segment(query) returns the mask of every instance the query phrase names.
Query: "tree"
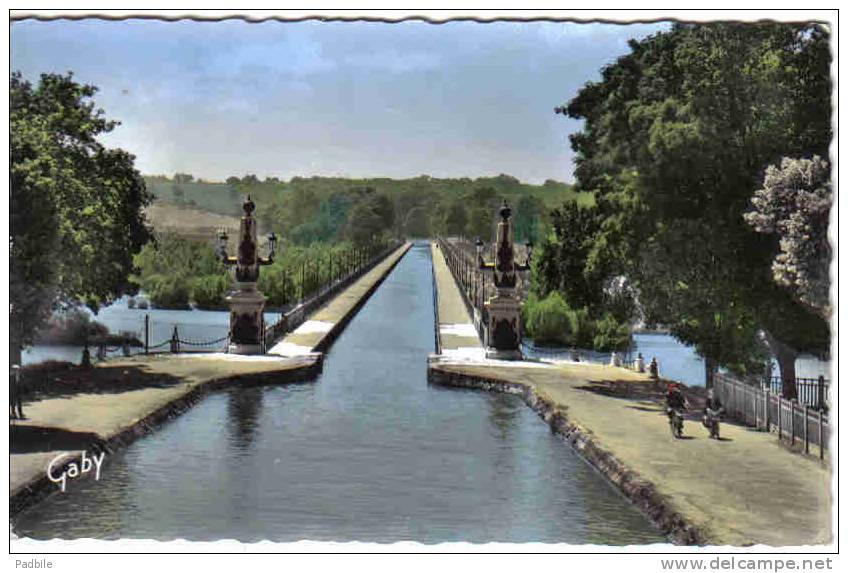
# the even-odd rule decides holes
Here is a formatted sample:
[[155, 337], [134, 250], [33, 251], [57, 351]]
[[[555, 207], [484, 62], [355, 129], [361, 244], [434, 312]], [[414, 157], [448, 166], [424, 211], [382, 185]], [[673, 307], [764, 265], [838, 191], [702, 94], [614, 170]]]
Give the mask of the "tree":
[[568, 304], [573, 308], [589, 307], [594, 309], [602, 302], [603, 283], [598, 276], [587, 272], [588, 257], [599, 229], [597, 221], [597, 212], [594, 208], [581, 206], [569, 201], [553, 211], [550, 216], [553, 227], [553, 236], [546, 239], [543, 243], [536, 258], [533, 276], [536, 289], [543, 295], [556, 290], [563, 293]]
[[152, 200], [139, 173], [134, 167], [134, 157], [121, 149], [109, 149], [97, 140], [100, 135], [110, 132], [118, 123], [105, 119], [103, 111], [94, 107], [95, 86], [76, 83], [71, 75], [42, 74], [36, 87], [15, 71], [10, 78], [10, 303], [11, 347], [13, 360], [18, 360], [21, 347], [32, 342], [34, 333], [41, 327], [53, 308], [84, 303], [94, 309], [133, 289], [128, 277], [133, 267], [133, 256], [151, 236], [142, 211]]
[[[750, 315], [772, 340], [808, 346], [821, 344], [821, 321], [807, 332], [801, 332], [778, 317], [799, 315], [795, 303], [772, 288], [771, 256], [766, 240], [754, 233], [743, 218], [753, 189], [758, 187], [762, 169], [779, 156], [825, 154], [830, 140], [829, 32], [814, 24], [759, 23], [755, 24], [716, 23], [712, 24], [676, 24], [671, 31], [630, 43], [631, 52], [603, 69], [601, 81], [588, 83], [568, 105], [557, 110], [585, 122], [584, 130], [571, 138], [576, 157], [577, 190], [594, 192], [599, 211], [600, 227], [586, 266], [609, 276], [620, 273], [632, 278], [643, 300], [666, 287], [668, 276], [654, 272], [639, 272], [647, 246], [665, 240], [681, 241], [675, 248], [689, 285], [702, 317], [712, 310], [730, 316], [720, 308], [709, 308], [729, 295], [740, 303], [739, 317]], [[724, 255], [719, 261], [722, 273], [696, 274], [705, 243]], [[780, 361], [786, 397], [794, 397], [794, 362]], [[697, 223], [698, 235], [682, 237], [679, 232], [665, 232], [676, 221]], [[709, 354], [716, 352], [707, 340], [713, 335], [711, 329], [693, 332], [693, 342]], [[665, 312], [665, 320], [684, 322], [686, 311]], [[720, 364], [725, 357], [712, 355]]]
[[514, 210], [513, 221], [515, 237], [516, 242], [523, 242], [529, 240], [535, 243], [539, 241], [539, 236], [538, 229], [541, 217], [545, 207], [541, 199], [530, 195], [522, 195], [519, 199]]
[[226, 179], [227, 186], [233, 187], [237, 186], [241, 184], [241, 179], [235, 176], [231, 176]]
[[426, 206], [415, 206], [407, 212], [404, 218], [403, 230], [403, 234], [409, 237], [428, 237], [432, 235], [429, 211]]
[[383, 229], [388, 230], [392, 228], [394, 224], [394, 219], [395, 213], [393, 203], [389, 196], [383, 193], [376, 193], [367, 200], [370, 202], [371, 207], [380, 219]]
[[445, 225], [446, 231], [449, 236], [459, 236], [463, 234], [468, 223], [468, 215], [464, 204], [460, 200], [456, 200], [450, 203], [445, 220]]
[[[704, 228], [705, 223], [697, 220], [677, 220], [655, 234], [644, 248], [638, 272], [638, 283], [652, 287], [640, 289], [639, 298], [648, 325], [662, 324], [669, 328], [671, 334], [683, 342], [692, 346], [704, 358], [706, 386], [710, 389], [720, 364], [742, 375], [762, 374], [765, 360], [758, 334], [759, 324], [755, 319], [755, 312], [747, 303], [744, 290], [733, 288], [737, 267], [728, 263], [735, 255], [735, 248], [722, 242], [694, 241], [690, 238], [708, 234], [712, 231]], [[730, 251], [721, 250], [730, 247]]]
[[532, 295], [524, 304], [524, 315], [526, 326], [535, 343], [541, 345], [567, 345], [571, 343], [576, 327], [573, 312], [557, 291], [553, 291], [540, 300]]
[[215, 292], [222, 292], [229, 283], [227, 272], [222, 263], [216, 258], [214, 250], [209, 244], [180, 237], [172, 233], [164, 233], [157, 236], [143, 247], [135, 258], [138, 274], [131, 279], [144, 290], [156, 306], [168, 308], [187, 308], [192, 297], [197, 295], [195, 301], [204, 306], [214, 307], [218, 305], [215, 300]]
[[308, 245], [314, 242], [331, 242], [338, 239], [344, 227], [352, 200], [342, 193], [337, 193], [320, 202], [317, 212], [313, 218], [291, 229], [292, 239], [298, 244]]
[[347, 235], [350, 239], [358, 248], [369, 244], [385, 230], [384, 221], [380, 214], [376, 211], [372, 202], [366, 200], [358, 203], [351, 209], [347, 223]]
[[497, 215], [498, 199], [495, 190], [491, 187], [480, 187], [471, 192], [467, 197], [468, 211], [468, 223], [466, 227], [466, 235], [473, 237], [478, 237], [487, 242], [493, 240], [495, 226]]
[[777, 284], [789, 288], [795, 297], [815, 311], [826, 317], [830, 315], [829, 291], [830, 287], [829, 270], [832, 254], [827, 235], [832, 196], [829, 165], [817, 155], [810, 159], [783, 158], [779, 168], [773, 164], [767, 168], [762, 188], [756, 191], [752, 200], [752, 210], [745, 214], [745, 219], [757, 232], [772, 235], [774, 239], [773, 277]]

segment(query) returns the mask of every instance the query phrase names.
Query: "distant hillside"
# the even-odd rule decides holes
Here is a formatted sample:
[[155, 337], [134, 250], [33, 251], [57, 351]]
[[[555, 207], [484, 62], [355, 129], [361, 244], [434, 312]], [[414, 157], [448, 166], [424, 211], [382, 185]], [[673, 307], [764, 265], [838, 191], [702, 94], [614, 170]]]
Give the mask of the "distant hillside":
[[161, 201], [156, 201], [146, 209], [147, 219], [156, 233], [173, 233], [186, 238], [211, 242], [216, 238], [218, 229], [225, 228], [230, 235], [236, 235], [239, 228], [239, 218], [232, 215], [224, 215], [204, 210], [180, 206], [173, 203]]
[[373, 178], [367, 179], [357, 179], [322, 177], [295, 177], [287, 182], [274, 179], [261, 181], [250, 175], [242, 179], [230, 178], [228, 183], [217, 183], [177, 180], [156, 176], [145, 177], [149, 189], [158, 201], [229, 216], [239, 215], [242, 196], [250, 194], [260, 209], [280, 199], [282, 195], [298, 190], [311, 192], [318, 198], [324, 198], [339, 192], [343, 193], [355, 189], [372, 188], [376, 191], [389, 194], [412, 191], [460, 196], [479, 188], [492, 188], [498, 196], [507, 198], [511, 203], [516, 203], [521, 196], [528, 195], [540, 199], [546, 207], [552, 208], [571, 200], [590, 205], [593, 201], [591, 194], [574, 192], [571, 185], [550, 180], [541, 185], [526, 184], [506, 174], [495, 177], [471, 179], [467, 178], [451, 179], [441, 179], [424, 176], [408, 179]]
[[148, 190], [152, 193], [158, 202], [165, 202], [188, 208], [211, 212], [223, 215], [234, 216], [238, 214], [241, 201], [241, 194], [229, 185], [222, 183], [192, 182], [177, 182], [161, 177], [145, 177]]

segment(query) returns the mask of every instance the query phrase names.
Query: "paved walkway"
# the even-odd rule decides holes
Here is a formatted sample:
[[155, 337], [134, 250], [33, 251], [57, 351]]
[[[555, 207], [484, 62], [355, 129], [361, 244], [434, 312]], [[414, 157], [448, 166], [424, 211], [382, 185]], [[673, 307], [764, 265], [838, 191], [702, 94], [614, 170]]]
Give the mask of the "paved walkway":
[[352, 316], [362, 303], [389, 273], [411, 246], [411, 243], [405, 243], [328, 303], [292, 332], [287, 335], [269, 350], [267, 354], [282, 356], [304, 356], [314, 353], [325, 339], [336, 331], [337, 325], [342, 324]]
[[433, 269], [438, 294], [439, 333], [443, 355], [447, 356], [480, 359], [484, 357], [483, 349], [472, 319], [469, 315], [460, 290], [453, 277], [442, 253], [436, 242], [431, 242], [431, 248]]
[[313, 365], [315, 359], [308, 357], [291, 359], [237, 356], [222, 354], [138, 356], [99, 364], [90, 370], [72, 369], [58, 376], [55, 395], [24, 404], [25, 420], [10, 422], [10, 496], [15, 494], [29, 484], [43, 477], [49, 462], [61, 454], [79, 455], [97, 441], [110, 439], [161, 408], [184, 397], [199, 386], [213, 381], [235, 377], [258, 376], [270, 377]]
[[445, 357], [434, 368], [527, 385], [543, 398], [557, 405], [567, 419], [592, 436], [596, 443], [653, 485], [685, 519], [705, 533], [712, 544], [721, 545], [767, 544], [773, 546], [823, 544], [831, 540], [831, 475], [829, 469], [816, 460], [790, 452], [779, 445], [776, 436], [728, 423], [722, 425], [722, 441], [709, 440], [707, 430], [696, 420], [686, 421], [684, 432], [690, 439], [676, 440], [671, 437], [659, 394], [646, 376], [625, 369], [584, 363], [560, 363], [544, 366], [538, 362], [491, 365], [452, 361]]

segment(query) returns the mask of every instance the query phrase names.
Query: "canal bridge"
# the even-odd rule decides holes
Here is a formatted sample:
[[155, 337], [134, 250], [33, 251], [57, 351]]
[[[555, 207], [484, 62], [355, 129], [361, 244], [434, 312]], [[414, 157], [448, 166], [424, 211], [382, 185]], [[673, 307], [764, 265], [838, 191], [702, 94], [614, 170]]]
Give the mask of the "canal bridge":
[[[672, 441], [648, 376], [618, 367], [550, 361], [510, 362], [485, 358], [485, 319], [475, 303], [487, 287], [457, 279], [449, 261], [453, 241], [398, 245], [345, 285], [271, 335], [264, 356], [189, 354], [128, 357], [100, 364], [85, 375], [88, 386], [121, 387], [124, 391], [80, 392], [27, 404], [28, 418], [13, 427], [10, 495], [15, 535], [38, 538], [117, 537], [256, 540], [543, 542], [614, 545], [672, 542], [782, 545], [825, 542], [831, 536], [828, 462], [775, 447], [773, 436], [732, 425], [722, 430], [728, 441], [716, 442], [698, 434], [694, 420], [686, 423], [693, 440]], [[43, 470], [60, 453], [69, 463], [94, 447], [107, 452], [100, 480], [81, 480], [59, 495]], [[714, 473], [715, 463], [736, 471]], [[792, 524], [781, 520], [787, 511], [796, 517]]]

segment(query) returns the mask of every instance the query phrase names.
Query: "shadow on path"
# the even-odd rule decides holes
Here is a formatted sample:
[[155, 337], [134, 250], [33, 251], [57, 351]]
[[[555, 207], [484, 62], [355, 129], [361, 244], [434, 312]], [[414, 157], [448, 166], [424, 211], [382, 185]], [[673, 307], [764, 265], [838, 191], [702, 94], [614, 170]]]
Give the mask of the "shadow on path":
[[123, 365], [87, 368], [60, 363], [54, 370], [44, 369], [40, 371], [24, 372], [23, 376], [24, 394], [24, 402], [34, 402], [48, 398], [65, 397], [81, 394], [121, 393], [148, 388], [168, 388], [186, 381], [172, 375], [151, 372], [145, 366]]
[[10, 454], [21, 454], [37, 452], [45, 452], [67, 450], [84, 450], [101, 441], [97, 434], [90, 432], [79, 432], [62, 429], [39, 426], [13, 425], [10, 429]]

